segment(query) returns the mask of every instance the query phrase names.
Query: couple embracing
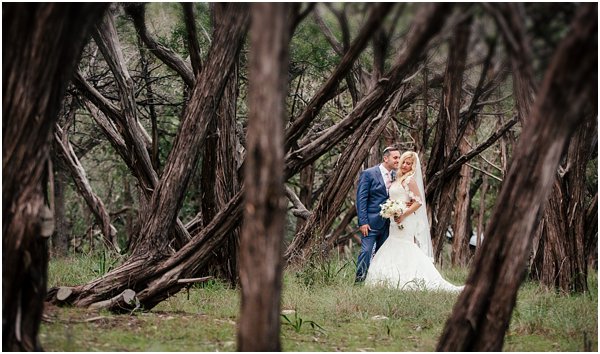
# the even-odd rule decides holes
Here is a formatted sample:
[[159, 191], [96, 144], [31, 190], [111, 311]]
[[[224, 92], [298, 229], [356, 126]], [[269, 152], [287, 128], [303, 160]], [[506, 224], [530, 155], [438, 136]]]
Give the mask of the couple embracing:
[[408, 151], [402, 154], [397, 147], [388, 147], [383, 152], [383, 162], [362, 172], [359, 179], [356, 204], [359, 226], [362, 237], [362, 243], [359, 255], [356, 276], [356, 283], [364, 282], [368, 285], [379, 285], [403, 289], [419, 289], [453, 291], [461, 291], [463, 287], [456, 286], [444, 280], [433, 264], [433, 254], [429, 223], [427, 217], [423, 180], [419, 158], [415, 152]]

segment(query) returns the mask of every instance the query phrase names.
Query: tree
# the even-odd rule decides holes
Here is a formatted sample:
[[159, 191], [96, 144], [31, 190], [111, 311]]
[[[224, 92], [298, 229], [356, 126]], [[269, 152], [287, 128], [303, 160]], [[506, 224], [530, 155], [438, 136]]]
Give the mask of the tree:
[[3, 32], [12, 34], [3, 39], [3, 185], [3, 348], [12, 351], [41, 350], [37, 335], [42, 315], [46, 286], [47, 262], [47, 238], [53, 234], [53, 215], [48, 206], [42, 181], [47, 169], [52, 129], [57, 118], [61, 102], [73, 73], [90, 28], [102, 14], [106, 5], [100, 4], [23, 4], [3, 4]]
[[[450, 161], [456, 158], [456, 147], [463, 138], [459, 134], [459, 124], [463, 78], [466, 62], [472, 16], [467, 16], [460, 21], [456, 28], [450, 43], [447, 65], [436, 128], [436, 133], [427, 169], [427, 181], [431, 180], [435, 172], [446, 169]], [[437, 187], [434, 194], [427, 201], [427, 205], [438, 205], [432, 213], [431, 235], [435, 243], [434, 259], [438, 259], [441, 253], [442, 247], [446, 239], [446, 232], [451, 223], [451, 219], [456, 192], [460, 176], [456, 174], [447, 176]], [[455, 232], [453, 254], [465, 247], [464, 233], [459, 234]], [[460, 256], [465, 253], [461, 251]]]
[[290, 5], [282, 4], [258, 4], [251, 5], [252, 23], [250, 34], [250, 53], [249, 112], [247, 150], [247, 158], [245, 162], [245, 185], [244, 218], [240, 243], [240, 279], [242, 295], [238, 332], [238, 350], [243, 351], [280, 351], [280, 301], [282, 288], [283, 266], [282, 256], [285, 212], [284, 182], [282, 166], [284, 162], [283, 141], [283, 125], [285, 113], [285, 100], [288, 83], [288, 71], [290, 30], [287, 24], [291, 16]]
[[523, 279], [526, 263], [530, 249], [531, 236], [536, 226], [536, 219], [551, 188], [555, 172], [564, 147], [570, 136], [586, 117], [583, 113], [588, 102], [593, 102], [597, 95], [597, 4], [585, 4], [580, 6], [568, 34], [559, 46], [547, 71], [524, 130], [515, 151], [511, 165], [487, 228], [487, 237], [468, 277], [466, 286], [455, 305], [451, 317], [447, 322], [437, 348], [441, 351], [498, 351], [502, 349], [503, 340], [516, 299], [518, 288]]

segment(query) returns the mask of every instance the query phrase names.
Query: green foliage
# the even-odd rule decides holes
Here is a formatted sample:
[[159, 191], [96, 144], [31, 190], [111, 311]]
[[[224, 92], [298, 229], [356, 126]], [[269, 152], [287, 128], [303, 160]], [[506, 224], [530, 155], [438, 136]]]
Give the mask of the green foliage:
[[283, 324], [288, 325], [292, 327], [296, 333], [300, 333], [303, 324], [307, 324], [310, 325], [313, 331], [318, 331], [322, 333], [325, 332], [324, 328], [315, 322], [311, 320], [303, 320], [298, 314], [297, 310], [293, 310], [293, 317], [288, 314], [280, 314], [283, 319]]

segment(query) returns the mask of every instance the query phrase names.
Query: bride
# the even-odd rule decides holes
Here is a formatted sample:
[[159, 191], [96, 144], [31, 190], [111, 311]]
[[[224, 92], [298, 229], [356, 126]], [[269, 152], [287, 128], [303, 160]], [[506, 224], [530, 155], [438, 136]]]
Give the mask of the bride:
[[403, 205], [411, 200], [414, 202], [400, 216], [390, 220], [389, 236], [372, 259], [365, 282], [369, 285], [381, 285], [403, 289], [419, 289], [453, 291], [461, 291], [465, 286], [456, 286], [446, 281], [437, 270], [433, 263], [433, 253], [426, 209], [424, 189], [421, 168], [418, 156], [415, 152], [409, 151], [403, 154], [400, 159], [400, 168], [397, 179], [391, 186], [389, 192], [389, 199], [400, 201]]

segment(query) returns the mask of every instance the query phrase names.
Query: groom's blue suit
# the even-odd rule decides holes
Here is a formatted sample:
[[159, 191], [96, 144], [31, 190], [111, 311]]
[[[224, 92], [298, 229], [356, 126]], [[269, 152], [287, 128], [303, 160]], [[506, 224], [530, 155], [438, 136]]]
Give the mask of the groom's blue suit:
[[358, 262], [356, 276], [356, 281], [362, 281], [365, 279], [373, 253], [376, 252], [387, 238], [389, 233], [389, 219], [382, 218], [379, 214], [381, 209], [380, 205], [384, 203], [388, 198], [388, 192], [379, 165], [363, 170], [360, 176], [358, 184], [356, 204], [359, 226], [368, 224], [370, 228], [368, 235], [362, 237], [361, 251], [358, 257]]

